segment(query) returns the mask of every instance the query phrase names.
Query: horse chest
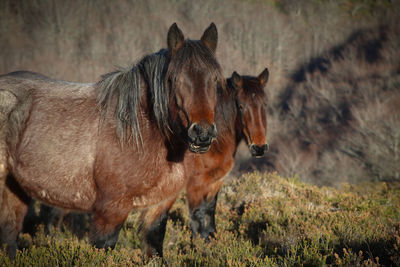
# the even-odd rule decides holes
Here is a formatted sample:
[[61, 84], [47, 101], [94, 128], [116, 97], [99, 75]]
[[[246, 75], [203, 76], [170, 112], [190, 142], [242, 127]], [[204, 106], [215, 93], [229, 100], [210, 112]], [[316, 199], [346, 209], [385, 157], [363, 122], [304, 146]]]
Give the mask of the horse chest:
[[133, 208], [143, 208], [158, 204], [164, 200], [176, 195], [181, 191], [185, 184], [185, 171], [184, 167], [182, 163], [170, 163], [168, 167], [166, 166], [154, 166], [155, 168], [162, 167], [156, 172], [152, 172], [152, 174], [145, 177], [142, 182], [142, 185], [135, 189], [132, 198]]
[[191, 155], [191, 159], [186, 165], [191, 177], [204, 177], [203, 179], [207, 178], [207, 180], [213, 181], [218, 180], [227, 174], [231, 169], [233, 165], [233, 161], [232, 150], [230, 146], [214, 145], [207, 153], [200, 155]]

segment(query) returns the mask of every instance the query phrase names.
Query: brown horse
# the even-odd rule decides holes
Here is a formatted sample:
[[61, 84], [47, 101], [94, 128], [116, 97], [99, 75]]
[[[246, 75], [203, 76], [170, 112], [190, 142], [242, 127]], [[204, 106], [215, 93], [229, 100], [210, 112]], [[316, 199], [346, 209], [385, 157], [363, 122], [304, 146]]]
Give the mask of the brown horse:
[[15, 241], [27, 208], [29, 195], [49, 205], [94, 213], [90, 241], [99, 248], [115, 246], [121, 227], [132, 209], [145, 208], [174, 198], [185, 186], [187, 178], [183, 159], [191, 152], [203, 153], [208, 151], [212, 141], [217, 135], [214, 119], [217, 96], [216, 89], [218, 83], [225, 84], [220, 66], [215, 58], [218, 34], [215, 25], [211, 24], [199, 41], [186, 40], [177, 25], [173, 23], [168, 32], [168, 48], [144, 57], [138, 64], [127, 70], [120, 70], [104, 75], [98, 83], [80, 84], [54, 80], [41, 75], [27, 72], [12, 73], [0, 77], [0, 119], [5, 122], [1, 129], [0, 152], [0, 190], [3, 199], [0, 212], [0, 240], [9, 244], [12, 250], [16, 249]]
[[[270, 75], [267, 68], [257, 77], [247, 76], [241, 76], [234, 72], [231, 78], [227, 80], [227, 94], [220, 90], [217, 99], [216, 122], [219, 133], [216, 141], [212, 145], [209, 152], [203, 155], [188, 154], [185, 158], [185, 164], [189, 177], [186, 189], [187, 196], [191, 219], [191, 227], [194, 236], [199, 235], [207, 240], [216, 230], [214, 217], [216, 208], [217, 196], [225, 177], [233, 167], [235, 154], [239, 143], [244, 139], [253, 157], [262, 157], [268, 148], [266, 140], [266, 107], [267, 101], [264, 89]], [[162, 242], [165, 232], [168, 212], [175, 200], [175, 198], [150, 208], [142, 213], [142, 219], [146, 222], [143, 229], [147, 246], [147, 253], [162, 255]]]

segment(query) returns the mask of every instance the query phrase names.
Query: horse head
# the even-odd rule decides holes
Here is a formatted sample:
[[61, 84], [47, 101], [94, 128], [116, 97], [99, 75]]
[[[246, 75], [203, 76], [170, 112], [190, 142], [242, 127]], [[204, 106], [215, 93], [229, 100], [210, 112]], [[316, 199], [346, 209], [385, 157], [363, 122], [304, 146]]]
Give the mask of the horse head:
[[236, 72], [233, 73], [231, 79], [232, 84], [236, 90], [237, 95], [236, 99], [239, 117], [239, 125], [251, 153], [255, 157], [261, 157], [268, 149], [268, 145], [266, 140], [267, 124], [266, 112], [267, 104], [267, 100], [264, 88], [268, 80], [269, 72], [267, 68], [257, 77], [249, 76], [241, 76]]
[[169, 64], [167, 72], [167, 76], [170, 87], [172, 102], [175, 103], [175, 112], [185, 130], [185, 136], [191, 152], [200, 153], [204, 153], [208, 151], [212, 142], [217, 136], [217, 130], [214, 121], [215, 110], [217, 99], [216, 91], [218, 83], [224, 84], [224, 80], [221, 69], [215, 57], [215, 53], [217, 45], [218, 37], [216, 26], [212, 23], [205, 31], [200, 40], [185, 40], [182, 32], [175, 23], [170, 28], [168, 34], [168, 42]]

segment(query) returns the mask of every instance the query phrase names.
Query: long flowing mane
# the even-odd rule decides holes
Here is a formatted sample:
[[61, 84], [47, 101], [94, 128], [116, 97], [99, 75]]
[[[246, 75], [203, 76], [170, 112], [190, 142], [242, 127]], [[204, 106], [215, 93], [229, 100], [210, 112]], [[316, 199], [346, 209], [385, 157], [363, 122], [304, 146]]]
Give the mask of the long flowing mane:
[[154, 114], [159, 127], [169, 122], [167, 117], [168, 109], [168, 98], [164, 81], [166, 73], [168, 55], [165, 49], [160, 51], [145, 57], [137, 64], [130, 68], [117, 70], [113, 72], [103, 75], [101, 80], [97, 84], [98, 95], [97, 96], [98, 105], [101, 112], [101, 117], [103, 120], [108, 112], [113, 112], [117, 120], [117, 135], [122, 143], [130, 141], [133, 137], [137, 145], [142, 139], [138, 117], [138, 112], [140, 108], [140, 91], [141, 75], [144, 78], [152, 94], [155, 112]]
[[133, 138], [136, 144], [142, 143], [142, 137], [139, 122], [138, 115], [141, 108], [140, 97], [140, 88], [141, 78], [143, 78], [151, 95], [152, 112], [158, 127], [163, 134], [168, 138], [174, 131], [174, 127], [171, 121], [169, 109], [170, 105], [170, 97], [178, 81], [178, 77], [185, 65], [188, 64], [207, 70], [217, 78], [223, 89], [225, 86], [225, 80], [222, 74], [222, 71], [212, 52], [200, 41], [186, 40], [184, 44], [170, 60], [168, 50], [163, 49], [156, 53], [147, 56], [140, 60], [137, 64], [130, 68], [117, 70], [113, 72], [103, 75], [101, 80], [97, 84], [97, 103], [100, 110], [100, 116], [103, 121], [108, 112], [113, 112], [117, 122], [117, 134], [121, 143], [130, 142]]

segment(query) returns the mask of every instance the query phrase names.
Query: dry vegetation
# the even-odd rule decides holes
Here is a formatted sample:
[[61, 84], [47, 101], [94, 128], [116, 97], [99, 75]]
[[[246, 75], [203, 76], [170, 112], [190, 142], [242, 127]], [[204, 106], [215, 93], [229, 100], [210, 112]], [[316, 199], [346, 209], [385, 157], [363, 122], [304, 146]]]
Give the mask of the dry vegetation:
[[[399, 266], [400, 259], [400, 184], [372, 183], [364, 183], [357, 186], [343, 185], [340, 190], [329, 187], [320, 188], [300, 182], [298, 178], [283, 179], [275, 173], [252, 173], [229, 181], [222, 189], [216, 215], [218, 230], [216, 237], [209, 244], [199, 239], [190, 240], [189, 218], [183, 197], [174, 205], [167, 226], [167, 234], [164, 243], [165, 263], [174, 266], [321, 266], [327, 265], [346, 266], [362, 265], [367, 266]], [[11, 261], [0, 251], [0, 266], [143, 266], [144, 257], [140, 249], [140, 238], [138, 234], [138, 215], [132, 214], [125, 224], [115, 250], [111, 251], [98, 250], [89, 245], [86, 236], [80, 241], [68, 231], [53, 231], [51, 237], [44, 237], [43, 228], [33, 237], [26, 234], [20, 236], [20, 247], [25, 248], [17, 254], [15, 261]], [[153, 259], [149, 266], [161, 265], [161, 259]]]

